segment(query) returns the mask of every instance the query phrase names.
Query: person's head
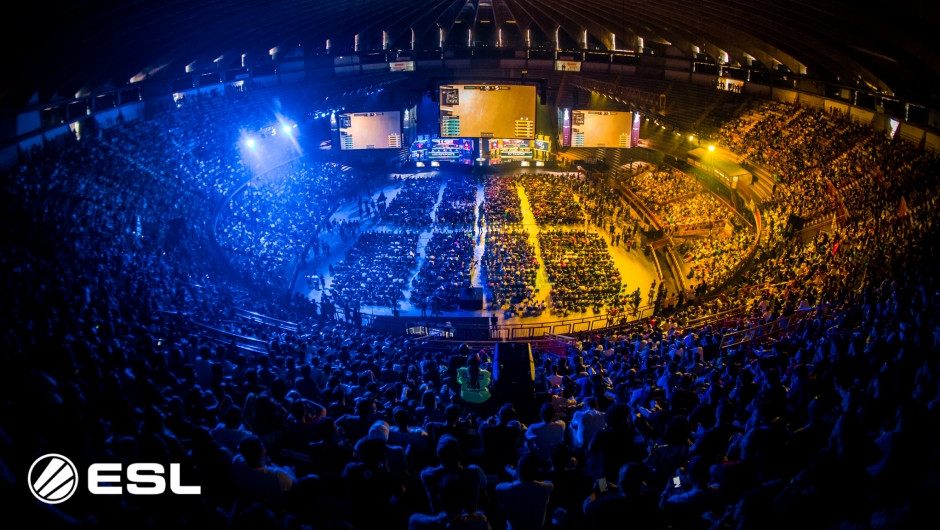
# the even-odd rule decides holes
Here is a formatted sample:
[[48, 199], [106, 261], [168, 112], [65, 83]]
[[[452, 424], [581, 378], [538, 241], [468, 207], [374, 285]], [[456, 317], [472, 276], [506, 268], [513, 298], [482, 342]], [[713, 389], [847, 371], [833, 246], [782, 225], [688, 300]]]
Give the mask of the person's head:
[[444, 412], [444, 417], [445, 421], [449, 424], [453, 424], [458, 422], [460, 418], [461, 410], [459, 405], [453, 403], [446, 406]]
[[393, 418], [396, 425], [401, 428], [407, 428], [411, 423], [411, 414], [409, 410], [404, 407], [400, 406], [396, 406], [393, 411]]
[[547, 402], [542, 404], [539, 413], [540, 419], [546, 423], [550, 423], [554, 418], [555, 412], [554, 407], [549, 403]]
[[372, 468], [378, 467], [385, 463], [386, 459], [386, 442], [381, 439], [364, 437], [356, 443], [355, 449], [360, 461], [365, 465]]
[[231, 406], [225, 413], [222, 418], [223, 421], [226, 428], [235, 429], [241, 425], [243, 420], [242, 417], [243, 411], [241, 407], [235, 406]]
[[575, 383], [566, 377], [563, 379], [564, 383], [562, 386], [562, 396], [567, 399], [575, 397], [576, 393], [576, 388]]
[[518, 479], [522, 482], [531, 482], [537, 478], [539, 470], [539, 461], [537, 456], [531, 452], [526, 452], [520, 456], [517, 465], [517, 471]]
[[639, 492], [643, 485], [646, 476], [647, 470], [644, 464], [637, 462], [631, 462], [622, 466], [619, 471], [618, 483], [619, 489], [622, 494], [626, 494], [635, 492]]
[[366, 418], [372, 415], [375, 410], [375, 402], [373, 398], [369, 397], [361, 397], [356, 403], [355, 407], [357, 415], [363, 418]]
[[516, 418], [516, 411], [514, 405], [511, 403], [504, 403], [500, 408], [498, 412], [498, 417], [499, 423], [504, 425], [508, 423]]
[[573, 456], [571, 450], [568, 449], [567, 445], [562, 443], [563, 444], [556, 444], [552, 449], [550, 457], [553, 470], [563, 470], [577, 465], [577, 461]]
[[684, 416], [680, 414], [676, 414], [667, 420], [664, 429], [664, 439], [668, 445], [679, 445], [688, 443], [692, 430], [689, 420]]
[[467, 360], [468, 373], [470, 376], [471, 380], [475, 380], [479, 378], [481, 368], [480, 364], [482, 364], [478, 355], [474, 354], [469, 356]]
[[239, 447], [239, 452], [248, 467], [258, 467], [264, 464], [266, 456], [266, 449], [261, 439], [256, 435], [251, 435], [240, 442]]
[[390, 425], [385, 420], [378, 420], [373, 423], [366, 436], [371, 439], [379, 439], [387, 443], [390, 431]]
[[438, 459], [443, 467], [455, 467], [460, 464], [461, 456], [461, 448], [458, 439], [452, 435], [446, 434], [441, 437], [438, 443], [436, 451]]
[[436, 393], [432, 390], [427, 390], [422, 393], [421, 399], [421, 403], [423, 407], [430, 409], [436, 408], [437, 404], [437, 397]]
[[336, 436], [337, 430], [335, 424], [334, 418], [330, 416], [324, 416], [317, 420], [314, 425], [314, 430], [318, 439], [323, 440], [331, 440]]
[[608, 407], [605, 413], [605, 422], [608, 427], [612, 429], [617, 429], [624, 428], [630, 425], [630, 418], [631, 410], [629, 406], [624, 403], [619, 402], [615, 402]]

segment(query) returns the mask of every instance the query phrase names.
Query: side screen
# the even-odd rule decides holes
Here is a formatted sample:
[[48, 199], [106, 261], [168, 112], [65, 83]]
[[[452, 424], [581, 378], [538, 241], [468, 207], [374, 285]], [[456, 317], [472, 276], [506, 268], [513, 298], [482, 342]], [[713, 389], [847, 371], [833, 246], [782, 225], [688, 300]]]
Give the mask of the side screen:
[[633, 127], [633, 112], [590, 110], [572, 110], [571, 115], [571, 133], [570, 146], [575, 147], [588, 147], [627, 148], [631, 147], [631, 135]]
[[533, 86], [515, 85], [441, 85], [440, 90], [440, 122], [442, 138], [477, 138], [535, 139], [536, 88]]
[[373, 149], [400, 148], [402, 140], [400, 116], [400, 111], [388, 111], [384, 112], [368, 112], [346, 113], [337, 116], [340, 135], [340, 145], [342, 150]]

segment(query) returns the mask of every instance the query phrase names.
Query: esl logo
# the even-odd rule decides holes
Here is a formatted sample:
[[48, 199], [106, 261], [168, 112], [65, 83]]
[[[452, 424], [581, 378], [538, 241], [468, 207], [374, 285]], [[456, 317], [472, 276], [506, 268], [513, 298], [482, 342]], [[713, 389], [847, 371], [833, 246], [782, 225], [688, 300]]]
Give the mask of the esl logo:
[[[30, 490], [37, 499], [48, 504], [58, 504], [70, 498], [77, 491], [78, 475], [75, 465], [67, 458], [58, 454], [47, 454], [37, 459], [30, 468], [28, 477]], [[127, 493], [133, 495], [157, 495], [165, 493], [167, 488], [163, 465], [155, 463], [134, 463], [128, 465], [126, 471]], [[122, 463], [96, 463], [89, 465], [87, 481], [89, 492], [94, 495], [120, 495], [125, 491], [121, 486], [123, 467]], [[201, 486], [182, 486], [180, 464], [170, 463], [169, 486], [170, 492], [179, 495], [201, 495]]]
[[31, 465], [28, 476], [30, 490], [35, 497], [42, 502], [49, 504], [57, 504], [63, 502], [71, 497], [77, 489], [78, 481], [78, 474], [75, 465], [67, 458], [58, 454], [48, 454], [39, 458]]

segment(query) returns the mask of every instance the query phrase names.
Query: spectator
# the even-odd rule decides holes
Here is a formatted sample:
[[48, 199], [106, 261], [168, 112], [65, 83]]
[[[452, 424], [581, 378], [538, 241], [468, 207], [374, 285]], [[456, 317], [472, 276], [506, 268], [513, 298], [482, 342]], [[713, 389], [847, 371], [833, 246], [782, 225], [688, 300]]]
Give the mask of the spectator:
[[596, 432], [600, 431], [605, 426], [604, 415], [597, 408], [596, 398], [590, 396], [585, 399], [581, 408], [574, 413], [571, 420], [572, 443], [575, 448], [581, 451], [585, 449], [593, 438]]
[[385, 441], [379, 438], [364, 438], [356, 444], [357, 461], [348, 463], [342, 473], [342, 478], [345, 484], [347, 517], [357, 528], [368, 529], [386, 528], [390, 526], [401, 527], [405, 525], [408, 517], [403, 508], [405, 491], [405, 487], [401, 479], [389, 470]]
[[485, 514], [479, 511], [469, 512], [464, 509], [464, 499], [471, 493], [465, 484], [455, 475], [447, 475], [441, 481], [437, 501], [432, 504], [440, 507], [440, 511], [433, 515], [417, 513], [411, 515], [408, 524], [408, 530], [490, 530], [491, 526]]
[[519, 457], [516, 469], [516, 479], [510, 482], [501, 482], [495, 485], [495, 499], [499, 517], [505, 520], [507, 530], [543, 529], [546, 521], [547, 511], [553, 487], [551, 483], [537, 480], [539, 469], [539, 461], [533, 453], [526, 453]]
[[555, 410], [549, 402], [542, 404], [539, 412], [540, 422], [532, 423], [525, 432], [528, 451], [535, 454], [540, 465], [547, 470], [551, 465], [551, 456], [556, 447], [566, 443], [566, 423], [560, 419], [555, 419]]
[[517, 462], [520, 451], [524, 451], [525, 427], [516, 417], [516, 409], [512, 403], [505, 403], [500, 408], [496, 416], [488, 418], [485, 423], [480, 425], [479, 430], [483, 452], [483, 468], [486, 473], [506, 477], [507, 475], [506, 467], [513, 465]]
[[478, 415], [485, 414], [484, 406], [492, 397], [489, 387], [491, 380], [491, 372], [481, 367], [481, 358], [475, 354], [467, 357], [467, 365], [457, 369], [457, 381], [460, 386], [460, 397], [465, 409]]
[[462, 462], [462, 450], [459, 441], [452, 435], [444, 434], [438, 443], [436, 453], [440, 465], [426, 467], [420, 473], [420, 478], [427, 493], [432, 514], [447, 509], [438, 503], [441, 485], [446, 478], [452, 476], [463, 485], [462, 490], [464, 494], [461, 501], [461, 509], [467, 513], [474, 513], [487, 508], [489, 503], [488, 498], [487, 477], [479, 466], [472, 464], [465, 466]]

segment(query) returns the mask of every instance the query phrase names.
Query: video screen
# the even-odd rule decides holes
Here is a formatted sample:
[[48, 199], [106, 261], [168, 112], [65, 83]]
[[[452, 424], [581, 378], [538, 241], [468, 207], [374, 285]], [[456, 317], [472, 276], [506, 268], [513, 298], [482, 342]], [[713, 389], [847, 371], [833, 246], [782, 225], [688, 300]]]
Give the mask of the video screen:
[[402, 139], [400, 116], [400, 111], [386, 111], [384, 112], [367, 112], [345, 113], [338, 115], [338, 122], [341, 150], [374, 149], [400, 148]]
[[513, 85], [440, 85], [440, 117], [441, 137], [535, 139], [536, 90], [535, 86]]
[[572, 110], [571, 115], [570, 147], [586, 147], [627, 148], [631, 147], [631, 136], [633, 125], [633, 113], [628, 111], [586, 110]]
[[430, 148], [428, 155], [428, 160], [451, 161], [456, 161], [462, 159], [469, 159], [473, 153], [473, 144], [471, 139], [440, 139], [436, 138], [430, 140]]
[[517, 139], [491, 139], [489, 142], [490, 155], [495, 158], [518, 159], [532, 159], [533, 153], [530, 141]]

